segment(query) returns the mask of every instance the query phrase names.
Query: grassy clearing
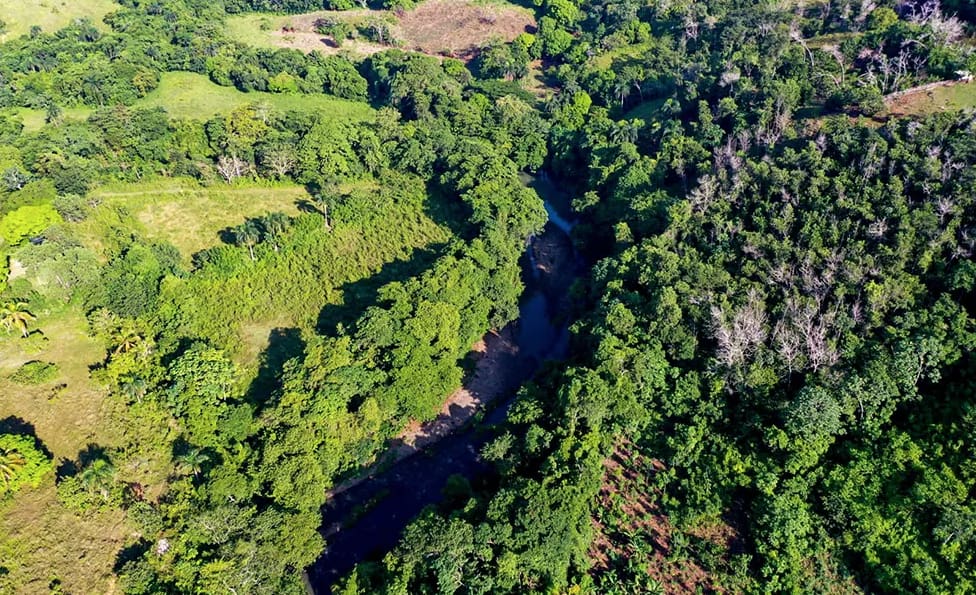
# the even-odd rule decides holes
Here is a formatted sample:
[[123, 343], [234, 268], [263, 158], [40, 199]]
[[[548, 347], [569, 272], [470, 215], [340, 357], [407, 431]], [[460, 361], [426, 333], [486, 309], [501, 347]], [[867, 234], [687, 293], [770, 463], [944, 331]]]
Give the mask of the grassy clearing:
[[[25, 132], [32, 133], [38, 131], [46, 125], [45, 119], [46, 115], [44, 110], [20, 107], [0, 110], [0, 113], [12, 116], [20, 120], [24, 126]], [[94, 109], [84, 106], [80, 107], [62, 108], [62, 118], [66, 120], [82, 121], [88, 118]]]
[[[0, 418], [11, 416], [25, 420], [33, 425], [36, 435], [55, 458], [74, 458], [90, 442], [104, 443], [112, 438], [101, 432], [106, 413], [102, 407], [105, 391], [89, 379], [89, 367], [105, 358], [103, 348], [86, 334], [86, 322], [81, 313], [73, 309], [63, 312], [33, 312], [38, 318], [35, 328], [39, 328], [48, 339], [40, 352], [26, 352], [27, 341], [21, 339], [17, 333], [0, 333]], [[51, 382], [35, 386], [24, 386], [10, 381], [9, 377], [21, 364], [33, 360], [57, 363], [60, 370], [60, 376]], [[62, 384], [66, 386], [59, 390], [55, 387]]]
[[141, 107], [163, 107], [172, 117], [204, 120], [219, 114], [227, 113], [238, 106], [255, 103], [266, 103], [280, 111], [298, 110], [303, 111], [318, 111], [337, 118], [352, 121], [368, 120], [374, 111], [366, 104], [319, 94], [309, 95], [295, 95], [258, 92], [245, 93], [231, 87], [222, 87], [212, 82], [205, 75], [183, 72], [163, 73], [160, 86], [136, 103]]
[[945, 111], [951, 111], [976, 108], [976, 81], [961, 83], [938, 87], [933, 89], [909, 93], [893, 99], [887, 102], [885, 116], [891, 117], [912, 116], [920, 116]]
[[[89, 444], [109, 445], [115, 442], [105, 407], [105, 391], [89, 379], [89, 367], [103, 360], [104, 349], [86, 334], [86, 321], [78, 310], [70, 309], [56, 313], [39, 311], [37, 324], [48, 340], [40, 352], [24, 350], [28, 343], [15, 334], [0, 333], [0, 417], [10, 424], [26, 423], [55, 460], [74, 459]], [[123, 523], [123, 514], [119, 511], [79, 516], [63, 508], [57, 498], [52, 475], [38, 490], [24, 489], [0, 507], [0, 564], [9, 570], [11, 584], [18, 585], [18, 593], [51, 593], [59, 583], [65, 593], [110, 593], [115, 591], [112, 569], [116, 554], [130, 531]], [[55, 362], [60, 370], [59, 378], [36, 386], [23, 386], [10, 381], [8, 376], [23, 363], [32, 360]], [[0, 576], [0, 593], [4, 583]]]
[[293, 216], [299, 214], [299, 204], [311, 199], [304, 188], [295, 184], [257, 185], [250, 183], [204, 187], [192, 179], [170, 178], [135, 184], [120, 184], [103, 186], [91, 192], [91, 196], [100, 199], [102, 203], [87, 220], [77, 225], [77, 230], [85, 239], [85, 243], [104, 254], [105, 250], [104, 238], [111, 236], [112, 228], [121, 224], [116, 209], [123, 206], [131, 217], [125, 224], [136, 224], [135, 232], [148, 240], [169, 242], [178, 248], [187, 260], [196, 252], [220, 242], [219, 231], [241, 223], [246, 219], [277, 211]]
[[[362, 121], [370, 119], [373, 113], [372, 108], [366, 103], [347, 100], [321, 94], [278, 94], [262, 92], [244, 93], [232, 87], [223, 87], [216, 84], [203, 75], [185, 72], [169, 72], [162, 75], [159, 87], [137, 102], [134, 107], [163, 107], [171, 117], [204, 120], [220, 114], [225, 114], [237, 107], [249, 104], [266, 104], [279, 111], [315, 111], [348, 121]], [[20, 118], [27, 132], [38, 132], [45, 124], [45, 110], [25, 108], [8, 108], [0, 112]], [[91, 107], [63, 108], [62, 117], [69, 120], [85, 120], [93, 112]]]
[[0, 0], [0, 17], [7, 25], [7, 32], [0, 35], [0, 43], [28, 33], [32, 26], [38, 25], [46, 32], [53, 32], [69, 24], [74, 20], [80, 18], [89, 18], [96, 27], [108, 31], [108, 26], [103, 23], [102, 18], [120, 7], [114, 0]]
[[428, 0], [399, 17], [387, 10], [320, 11], [296, 15], [279, 16], [263, 15], [244, 15], [228, 17], [226, 24], [228, 34], [240, 42], [263, 47], [285, 47], [298, 49], [308, 52], [316, 50], [326, 53], [348, 52], [355, 55], [367, 55], [387, 48], [361, 40], [345, 41], [340, 49], [332, 40], [315, 32], [315, 21], [325, 18], [355, 23], [368, 19], [385, 19], [393, 22], [392, 34], [402, 48], [429, 54], [467, 56], [490, 40], [498, 38], [509, 41], [536, 24], [531, 10], [502, 1], [482, 2], [474, 0]]
[[814, 37], [806, 40], [805, 43], [809, 49], [821, 49], [830, 46], [838, 46], [845, 41], [859, 35], [855, 32], [837, 32]]
[[591, 62], [596, 68], [603, 69], [608, 69], [612, 67], [614, 61], [622, 59], [634, 58], [638, 58], [654, 46], [648, 42], [622, 46], [600, 54], [592, 58]]
[[38, 489], [23, 489], [0, 509], [0, 559], [10, 572], [10, 582], [18, 586], [16, 594], [83, 593], [119, 593], [112, 571], [118, 552], [133, 529], [126, 524], [123, 513], [118, 510], [79, 516], [63, 508], [57, 498], [53, 477]]

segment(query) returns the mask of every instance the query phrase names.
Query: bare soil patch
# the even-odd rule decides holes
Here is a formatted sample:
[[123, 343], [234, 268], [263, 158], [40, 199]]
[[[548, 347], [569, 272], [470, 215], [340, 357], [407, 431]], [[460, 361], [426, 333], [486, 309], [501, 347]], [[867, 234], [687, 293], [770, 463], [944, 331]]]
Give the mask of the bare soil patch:
[[510, 42], [521, 33], [534, 29], [535, 23], [533, 16], [528, 10], [510, 5], [494, 4], [478, 4], [463, 0], [428, 0], [413, 10], [405, 13], [399, 20], [397, 31], [406, 48], [425, 53], [467, 57], [476, 50], [495, 38]]
[[[660, 585], [665, 593], [725, 592], [714, 581], [707, 570], [694, 560], [683, 556], [676, 558], [672, 555], [672, 541], [676, 530], [660, 506], [657, 492], [650, 485], [651, 478], [665, 468], [663, 462], [643, 456], [630, 444], [622, 443], [605, 463], [604, 483], [600, 491], [592, 522], [596, 535], [590, 547], [589, 558], [595, 562], [590, 572], [596, 578], [607, 572], [622, 560], [639, 560], [649, 576]], [[728, 551], [735, 551], [738, 537], [734, 529], [726, 525], [703, 528], [695, 533], [696, 537], [713, 543]]]
[[[506, 3], [480, 3], [473, 0], [427, 0], [411, 11], [397, 12], [378, 10], [320, 11], [296, 15], [273, 17], [258, 15], [243, 15], [229, 19], [229, 34], [243, 42], [257, 45], [292, 48], [307, 52], [319, 51], [325, 54], [347, 54], [365, 56], [393, 47], [439, 56], [450, 56], [469, 59], [476, 55], [477, 50], [494, 39], [510, 41], [523, 32], [535, 30], [535, 21], [532, 12], [527, 9]], [[343, 21], [354, 24], [375, 20], [381, 20], [389, 23], [395, 46], [383, 45], [360, 38], [344, 41], [340, 44], [335, 40], [316, 31], [316, 23], [321, 20]]]

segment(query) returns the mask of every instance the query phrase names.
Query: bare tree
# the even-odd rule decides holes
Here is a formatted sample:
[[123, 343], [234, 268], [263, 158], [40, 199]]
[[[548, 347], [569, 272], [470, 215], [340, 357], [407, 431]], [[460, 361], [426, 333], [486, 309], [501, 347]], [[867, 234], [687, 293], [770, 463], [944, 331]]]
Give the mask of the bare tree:
[[283, 178], [292, 171], [296, 163], [296, 159], [293, 151], [287, 148], [281, 147], [276, 147], [264, 154], [262, 159], [263, 165], [273, 172], [279, 179]]
[[229, 183], [249, 173], [251, 168], [250, 164], [246, 161], [234, 155], [230, 156], [223, 155], [218, 158], [217, 165], [217, 170], [225, 180]]

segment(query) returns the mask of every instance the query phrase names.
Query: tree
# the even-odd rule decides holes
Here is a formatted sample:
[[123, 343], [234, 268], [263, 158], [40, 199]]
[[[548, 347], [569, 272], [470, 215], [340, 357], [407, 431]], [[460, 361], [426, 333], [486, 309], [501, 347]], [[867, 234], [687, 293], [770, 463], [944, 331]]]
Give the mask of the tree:
[[316, 194], [314, 197], [314, 201], [317, 207], [323, 216], [323, 223], [326, 230], [331, 232], [331, 225], [329, 211], [332, 201], [330, 196], [323, 194]]
[[23, 206], [6, 214], [0, 221], [0, 238], [8, 245], [19, 245], [29, 238], [35, 236], [54, 224], [61, 222], [61, 217], [51, 204]]
[[110, 493], [111, 487], [115, 477], [115, 468], [107, 459], [99, 458], [93, 461], [82, 470], [78, 477], [80, 484], [87, 492], [92, 493], [98, 492], [104, 500], [108, 500]]
[[37, 318], [26, 309], [28, 305], [24, 302], [8, 302], [0, 306], [0, 321], [7, 330], [9, 332], [15, 328], [19, 330], [24, 338], [28, 336], [28, 324]]
[[281, 236], [288, 228], [290, 221], [287, 215], [281, 212], [276, 212], [265, 215], [260, 221], [264, 231], [265, 240], [271, 243], [273, 248], [277, 253], [279, 246]]
[[30, 180], [29, 175], [23, 171], [19, 166], [11, 166], [4, 170], [0, 177], [6, 189], [11, 192], [21, 190]]
[[201, 449], [194, 447], [190, 447], [183, 453], [174, 457], [177, 464], [177, 469], [182, 473], [189, 473], [197, 477], [201, 472], [204, 465], [210, 461], [210, 457]]
[[260, 231], [257, 226], [253, 221], [249, 220], [233, 229], [233, 234], [235, 242], [239, 245], [247, 247], [252, 261], [256, 259], [254, 252], [254, 247], [260, 239]]
[[26, 464], [26, 459], [19, 451], [12, 449], [0, 449], [0, 482], [2, 482], [3, 492], [10, 491], [11, 487], [19, 472]]
[[282, 179], [292, 172], [296, 162], [295, 150], [291, 146], [285, 145], [278, 145], [263, 153], [261, 159], [262, 164], [278, 178]]
[[0, 434], [0, 497], [14, 492], [23, 486], [37, 487], [45, 475], [54, 469], [52, 463], [36, 445], [36, 440], [30, 436], [15, 434]]

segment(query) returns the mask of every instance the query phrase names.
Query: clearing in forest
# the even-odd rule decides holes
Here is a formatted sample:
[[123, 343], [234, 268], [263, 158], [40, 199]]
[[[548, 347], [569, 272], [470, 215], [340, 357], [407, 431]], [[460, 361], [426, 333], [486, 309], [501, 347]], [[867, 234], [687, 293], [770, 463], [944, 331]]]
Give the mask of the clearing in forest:
[[120, 8], [119, 4], [111, 0], [0, 0], [0, 18], [6, 25], [6, 31], [0, 32], [0, 43], [28, 33], [33, 25], [40, 26], [44, 32], [51, 33], [69, 24], [75, 19], [88, 18], [97, 29], [108, 30], [102, 20], [105, 15]]
[[532, 12], [528, 9], [503, 2], [484, 3], [473, 0], [428, 0], [411, 10], [398, 13], [379, 10], [323, 11], [287, 16], [249, 15], [235, 16], [227, 19], [228, 32], [233, 38], [245, 43], [266, 47], [282, 47], [293, 48], [308, 52], [318, 50], [326, 54], [347, 51], [353, 54], [366, 55], [392, 47], [368, 41], [361, 37], [343, 42], [340, 47], [334, 40], [316, 31], [316, 23], [322, 20], [343, 21], [354, 25], [378, 20], [390, 23], [390, 32], [396, 47], [428, 54], [470, 57], [478, 48], [495, 39], [510, 41], [523, 32], [534, 29], [535, 21]]
[[265, 103], [280, 111], [318, 111], [346, 121], [361, 121], [370, 119], [374, 111], [366, 103], [347, 100], [321, 94], [284, 94], [261, 92], [242, 92], [235, 88], [217, 85], [204, 75], [185, 72], [167, 72], [162, 75], [160, 85], [137, 103], [137, 107], [163, 107], [172, 118], [187, 118], [205, 120], [219, 114], [223, 114], [243, 105]]
[[976, 81], [964, 82], [950, 81], [938, 86], [928, 85], [896, 95], [886, 99], [886, 105], [885, 116], [920, 116], [945, 111], [950, 111], [976, 108]]
[[[225, 114], [240, 106], [251, 104], [266, 105], [279, 111], [313, 111], [320, 112], [341, 120], [352, 122], [369, 120], [375, 111], [366, 103], [348, 100], [322, 94], [283, 94], [263, 92], [243, 92], [233, 87], [224, 87], [216, 84], [204, 75], [186, 72], [167, 72], [162, 74], [159, 86], [145, 97], [135, 102], [134, 107], [163, 107], [171, 118], [206, 120], [217, 115]], [[45, 126], [45, 110], [19, 107], [0, 110], [1, 114], [8, 114], [20, 119], [26, 132], [36, 132]], [[94, 110], [89, 107], [63, 108], [62, 120], [85, 120]]]
[[101, 203], [88, 219], [78, 224], [77, 229], [86, 239], [86, 244], [103, 253], [102, 238], [111, 236], [111, 228], [122, 223], [115, 207], [122, 207], [134, 217], [134, 221], [125, 221], [125, 227], [135, 225], [139, 234], [149, 240], [168, 242], [177, 247], [188, 262], [193, 254], [203, 249], [220, 243], [220, 231], [241, 223], [246, 219], [278, 211], [293, 216], [299, 214], [299, 204], [312, 202], [305, 188], [296, 184], [258, 185], [248, 184], [203, 186], [194, 180], [181, 178], [168, 178], [144, 183], [108, 185], [92, 191], [89, 196]]

